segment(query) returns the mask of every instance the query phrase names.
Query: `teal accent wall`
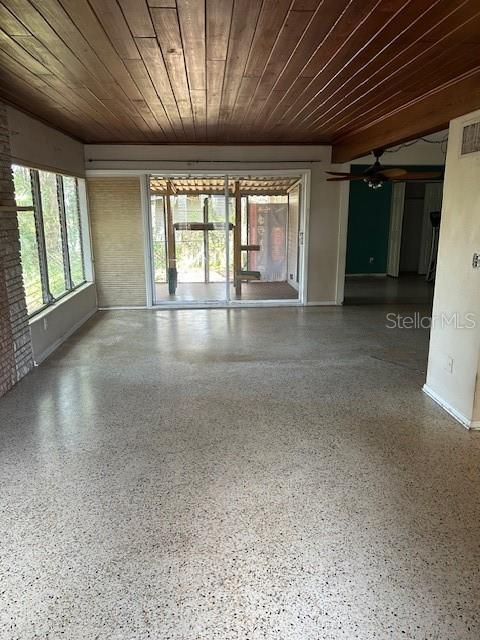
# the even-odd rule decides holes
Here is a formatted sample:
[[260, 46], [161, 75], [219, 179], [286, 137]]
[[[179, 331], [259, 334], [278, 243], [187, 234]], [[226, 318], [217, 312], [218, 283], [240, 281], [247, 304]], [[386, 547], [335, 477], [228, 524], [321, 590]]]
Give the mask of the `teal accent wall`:
[[[387, 268], [388, 244], [392, 190], [392, 183], [386, 183], [382, 188], [374, 190], [362, 181], [355, 181], [350, 183], [348, 228], [347, 239], [346, 274], [354, 274], [385, 273]], [[407, 166], [412, 171], [443, 171], [445, 166]], [[354, 165], [350, 168], [352, 173], [362, 173], [369, 165]]]

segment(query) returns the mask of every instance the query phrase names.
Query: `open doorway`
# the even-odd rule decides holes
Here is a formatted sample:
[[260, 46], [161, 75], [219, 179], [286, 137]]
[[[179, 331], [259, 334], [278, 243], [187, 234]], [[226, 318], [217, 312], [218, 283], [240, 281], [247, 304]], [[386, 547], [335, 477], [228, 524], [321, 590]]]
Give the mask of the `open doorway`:
[[301, 301], [301, 283], [303, 248], [301, 241], [303, 236], [301, 211], [302, 185], [301, 176], [238, 176], [188, 175], [162, 176], [150, 176], [150, 214], [153, 296], [153, 304], [238, 303], [263, 301], [284, 303]]
[[[380, 195], [371, 191], [362, 191], [365, 206], [356, 220], [354, 211], [353, 220], [349, 219], [349, 241], [347, 253], [347, 271], [345, 281], [345, 304], [374, 304], [411, 303], [431, 306], [433, 302], [436, 256], [442, 200], [443, 181], [414, 181], [393, 183]], [[360, 244], [353, 234], [357, 230], [362, 215], [371, 227], [364, 234], [364, 243]], [[350, 202], [350, 214], [357, 204]], [[370, 254], [361, 255], [362, 251]]]

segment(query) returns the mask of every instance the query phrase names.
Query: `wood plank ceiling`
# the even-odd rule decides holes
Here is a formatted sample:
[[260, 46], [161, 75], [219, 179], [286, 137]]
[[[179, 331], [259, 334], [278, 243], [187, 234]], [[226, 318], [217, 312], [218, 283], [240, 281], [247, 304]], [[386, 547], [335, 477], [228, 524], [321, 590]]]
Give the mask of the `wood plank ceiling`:
[[[392, 142], [444, 127], [451, 117], [480, 106], [480, 1], [470, 0], [0, 0], [0, 97], [85, 142], [214, 143], [334, 143], [344, 149], [343, 156], [360, 152], [362, 132], [378, 131], [385, 122], [385, 138]], [[469, 86], [466, 99], [442, 109], [442, 91], [454, 92], [457, 87]], [[408, 114], [423, 103], [432, 105], [417, 123], [408, 121]], [[351, 137], [355, 151], [347, 150]], [[391, 133], [398, 127], [402, 136]]]

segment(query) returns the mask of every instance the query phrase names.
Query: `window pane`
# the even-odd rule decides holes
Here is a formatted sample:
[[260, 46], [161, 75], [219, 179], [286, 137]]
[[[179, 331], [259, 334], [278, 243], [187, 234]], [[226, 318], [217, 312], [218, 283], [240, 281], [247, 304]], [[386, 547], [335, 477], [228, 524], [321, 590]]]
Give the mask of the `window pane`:
[[57, 194], [56, 174], [39, 171], [40, 188], [42, 207], [49, 282], [50, 293], [56, 298], [66, 291], [66, 287], [61, 232]]
[[72, 281], [74, 286], [81, 284], [85, 280], [84, 271], [81, 230], [79, 208], [77, 183], [77, 179], [72, 177], [62, 177], [63, 183], [65, 210], [70, 267]]
[[15, 165], [13, 165], [12, 168], [14, 180], [15, 194], [15, 198], [17, 206], [33, 206], [32, 190], [31, 185], [30, 171], [28, 168]]
[[[22, 267], [27, 309], [29, 315], [44, 306], [43, 300], [41, 279], [38, 247], [34, 215], [33, 211], [18, 211], [18, 221], [20, 240]], [[32, 206], [32, 195], [29, 169], [17, 166], [12, 167], [14, 179], [16, 205], [21, 206]]]
[[44, 306], [43, 299], [39, 260], [38, 246], [37, 242], [34, 216], [33, 211], [23, 211], [18, 213], [18, 219], [20, 238], [22, 267], [27, 309], [29, 315]]

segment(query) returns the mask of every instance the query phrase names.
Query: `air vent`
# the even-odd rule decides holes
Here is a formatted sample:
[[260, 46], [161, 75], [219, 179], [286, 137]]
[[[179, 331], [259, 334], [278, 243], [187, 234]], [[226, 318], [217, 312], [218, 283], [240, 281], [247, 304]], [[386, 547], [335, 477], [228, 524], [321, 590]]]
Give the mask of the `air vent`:
[[462, 148], [462, 155], [480, 151], [480, 122], [471, 124], [464, 127], [463, 131]]

